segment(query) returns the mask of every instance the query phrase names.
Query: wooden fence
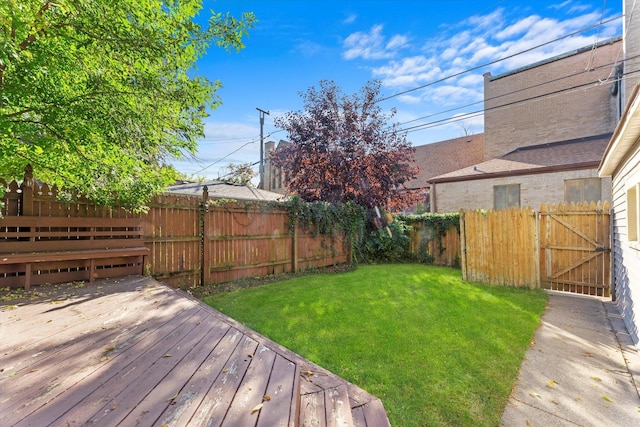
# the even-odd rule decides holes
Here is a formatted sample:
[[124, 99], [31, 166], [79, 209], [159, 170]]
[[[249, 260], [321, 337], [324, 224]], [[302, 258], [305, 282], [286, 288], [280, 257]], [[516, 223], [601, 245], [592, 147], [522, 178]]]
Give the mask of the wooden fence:
[[432, 264], [456, 267], [460, 267], [461, 241], [458, 229], [454, 226], [449, 227], [443, 236], [439, 236], [436, 231], [423, 220], [417, 219], [413, 220], [407, 220], [407, 224], [411, 226], [411, 230], [409, 233], [410, 243], [409, 250], [411, 254], [421, 259], [430, 259]]
[[511, 208], [494, 211], [461, 211], [461, 262], [463, 279], [473, 281], [504, 285], [551, 289], [601, 296], [610, 296], [610, 222], [609, 202], [549, 206], [543, 205], [539, 213], [529, 208]]
[[[147, 214], [135, 214], [122, 208], [100, 208], [83, 199], [73, 203], [64, 203], [59, 200], [57, 188], [35, 182], [28, 167], [23, 182], [0, 182], [6, 188], [2, 216], [117, 218], [139, 218], [142, 222], [144, 245], [150, 250], [142, 273], [149, 274], [173, 286], [186, 288], [207, 284], [221, 283], [238, 279], [334, 265], [350, 261], [350, 248], [341, 236], [314, 236], [312, 232], [299, 226], [290, 231], [288, 212], [283, 208], [267, 208], [263, 205], [212, 205], [205, 193], [202, 197], [163, 195], [154, 200]], [[3, 274], [24, 275], [27, 269], [25, 264], [20, 272], [0, 273], [0, 286]]]

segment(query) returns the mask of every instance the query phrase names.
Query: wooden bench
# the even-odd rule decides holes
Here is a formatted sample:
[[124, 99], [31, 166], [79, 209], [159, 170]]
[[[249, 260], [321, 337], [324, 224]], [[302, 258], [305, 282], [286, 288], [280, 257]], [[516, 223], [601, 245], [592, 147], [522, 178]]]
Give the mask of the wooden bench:
[[74, 281], [92, 281], [98, 278], [118, 277], [133, 274], [143, 274], [149, 249], [145, 247], [142, 232], [142, 218], [91, 218], [69, 217], [0, 217], [0, 288], [14, 287], [23, 287], [28, 290], [31, 285], [64, 283]]

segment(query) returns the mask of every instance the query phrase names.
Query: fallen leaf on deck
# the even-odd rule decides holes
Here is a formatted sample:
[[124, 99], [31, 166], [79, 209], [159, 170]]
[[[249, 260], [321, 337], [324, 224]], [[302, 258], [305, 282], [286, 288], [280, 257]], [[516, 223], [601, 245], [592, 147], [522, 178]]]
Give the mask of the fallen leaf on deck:
[[550, 388], [556, 388], [554, 387], [558, 384], [557, 382], [553, 380], [549, 380], [547, 384], [547, 387]]
[[311, 376], [315, 374], [312, 371], [308, 370], [304, 372], [304, 375]]
[[226, 373], [225, 374], [229, 372], [229, 369], [223, 369], [222, 373]]
[[109, 346], [104, 349], [105, 352], [109, 352], [115, 350], [115, 347], [113, 346]]
[[109, 360], [109, 357], [108, 356], [104, 356], [100, 358], [100, 362], [103, 362]]
[[251, 410], [251, 414], [255, 414], [253, 413], [260, 411], [262, 409], [263, 405], [263, 403], [261, 403], [257, 405]]
[[167, 402], [171, 402], [175, 399], [176, 399], [179, 393], [180, 392], [176, 392], [175, 395], [167, 399]]
[[541, 397], [538, 393], [532, 392], [530, 392], [529, 395], [533, 397], [541, 398]]
[[267, 394], [263, 396], [263, 400], [266, 401], [270, 401], [271, 399], [270, 395]]
[[165, 354], [161, 357], [165, 358], [169, 358], [172, 357], [172, 354], [166, 353], [168, 354]]
[[594, 380], [594, 381], [601, 382], [602, 380], [602, 379], [596, 376], [591, 376], [590, 378]]
[[607, 396], [605, 395], [602, 396], [603, 400], [610, 402], [613, 402], [613, 400]]

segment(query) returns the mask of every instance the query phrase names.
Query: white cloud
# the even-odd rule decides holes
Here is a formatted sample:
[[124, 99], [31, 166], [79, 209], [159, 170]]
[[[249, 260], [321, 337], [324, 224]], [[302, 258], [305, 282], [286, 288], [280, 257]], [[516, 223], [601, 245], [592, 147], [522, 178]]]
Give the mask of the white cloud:
[[551, 9], [560, 9], [564, 8], [572, 3], [572, 0], [565, 0], [564, 2], [556, 4], [551, 4], [553, 5], [547, 6]]
[[400, 35], [396, 35], [391, 38], [391, 39], [387, 44], [385, 49], [390, 50], [407, 47], [408, 39], [406, 36]]
[[503, 15], [504, 9], [500, 8], [489, 14], [485, 15], [475, 15], [463, 21], [463, 25], [467, 25], [473, 28], [480, 29], [487, 29], [491, 31], [498, 27], [502, 24], [504, 19]]
[[315, 42], [308, 40], [304, 40], [299, 42], [294, 46], [293, 50], [303, 55], [304, 57], [309, 58], [314, 56], [322, 50], [322, 46]]
[[446, 106], [460, 104], [467, 104], [479, 101], [483, 99], [483, 93], [482, 89], [472, 89], [455, 85], [447, 84], [431, 89], [428, 96], [431, 101]]
[[434, 58], [428, 58], [424, 56], [414, 56], [405, 58], [401, 61], [392, 61], [385, 66], [374, 68], [373, 71], [374, 76], [382, 79], [383, 85], [390, 87], [406, 87], [423, 83], [433, 79], [441, 74], [441, 70], [437, 62]]
[[358, 17], [357, 15], [352, 13], [353, 14], [348, 15], [342, 22], [344, 24], [351, 24], [356, 21], [357, 17]]
[[412, 104], [416, 105], [421, 103], [424, 101], [418, 96], [417, 96], [409, 94], [405, 94], [398, 96], [397, 100], [398, 99], [401, 102], [405, 104]]
[[256, 125], [251, 125], [240, 122], [223, 122], [209, 121], [205, 122], [204, 127], [205, 139], [222, 140], [232, 138], [246, 137], [247, 140], [255, 137], [259, 135], [259, 129], [257, 125], [258, 121], [256, 117]]
[[398, 35], [393, 35], [388, 42], [382, 33], [383, 29], [383, 25], [374, 25], [368, 33], [362, 32], [357, 32], [353, 33], [346, 38], [343, 44], [344, 51], [343, 58], [349, 60], [358, 58], [367, 59], [387, 59], [395, 57], [398, 49], [406, 47], [408, 39], [406, 36]]
[[469, 87], [477, 87], [484, 84], [484, 78], [482, 75], [478, 74], [468, 74], [458, 80], [457, 83], [462, 86]]
[[521, 20], [515, 23], [496, 33], [494, 37], [498, 40], [502, 40], [513, 37], [520, 34], [527, 32], [529, 28], [542, 18], [536, 15], [532, 15]]

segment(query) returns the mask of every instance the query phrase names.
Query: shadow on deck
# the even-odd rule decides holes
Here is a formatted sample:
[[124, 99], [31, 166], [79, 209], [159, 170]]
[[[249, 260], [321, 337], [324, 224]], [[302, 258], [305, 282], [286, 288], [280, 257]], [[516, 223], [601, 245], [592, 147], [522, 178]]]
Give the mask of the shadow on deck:
[[188, 294], [148, 278], [133, 276], [70, 288], [42, 291], [44, 295], [36, 301], [0, 303], [0, 425], [87, 425], [198, 426], [203, 425], [264, 426], [390, 426], [381, 401], [353, 385], [211, 308]]

